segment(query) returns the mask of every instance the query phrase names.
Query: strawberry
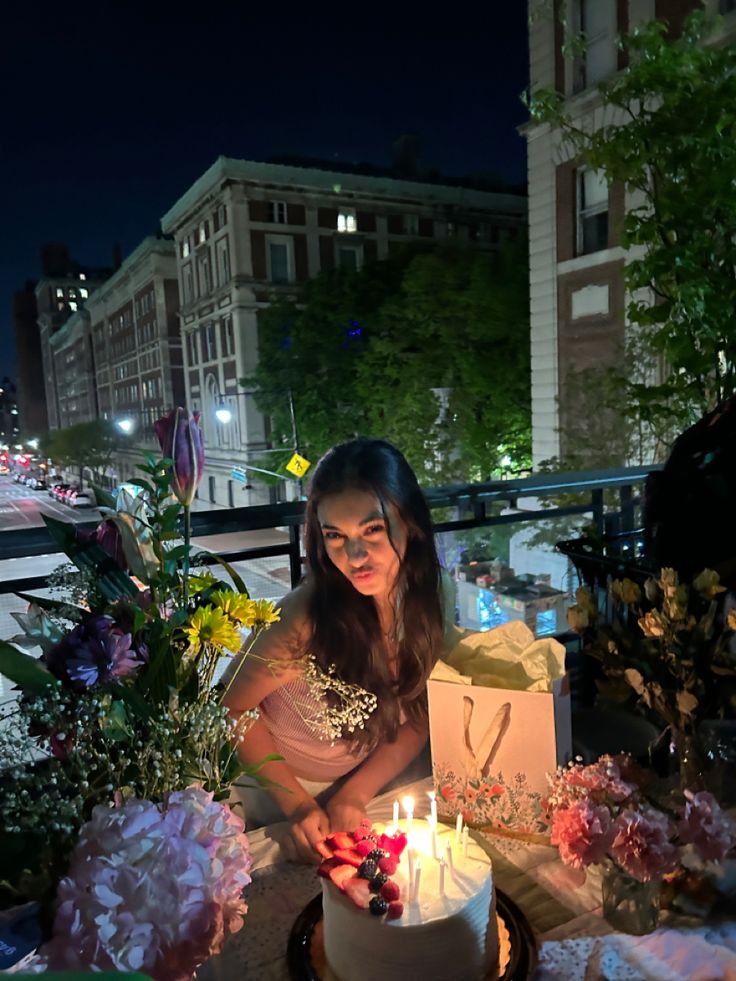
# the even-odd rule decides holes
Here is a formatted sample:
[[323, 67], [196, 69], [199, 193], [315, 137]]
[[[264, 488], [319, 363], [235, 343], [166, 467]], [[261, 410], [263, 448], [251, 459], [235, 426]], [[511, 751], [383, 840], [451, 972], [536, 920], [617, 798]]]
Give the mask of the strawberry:
[[315, 847], [317, 852], [325, 859], [329, 859], [333, 857], [334, 851], [326, 839], [324, 839], [316, 843]]
[[379, 841], [379, 847], [389, 852], [396, 857], [400, 857], [407, 843], [407, 835], [401, 831], [392, 836], [382, 834]]
[[389, 904], [399, 899], [400, 895], [400, 889], [397, 883], [392, 880], [389, 880], [381, 887], [380, 894]]
[[363, 857], [366, 857], [375, 847], [373, 842], [368, 839], [362, 839], [356, 843], [354, 850]]
[[343, 832], [336, 832], [328, 836], [328, 840], [334, 849], [352, 849], [354, 842], [350, 834]]
[[336, 858], [330, 858], [324, 860], [319, 866], [317, 870], [318, 875], [325, 878], [330, 878], [330, 871], [334, 868], [341, 864]]
[[357, 878], [346, 880], [344, 891], [358, 908], [364, 909], [368, 909], [371, 897], [371, 894], [366, 880]]
[[357, 868], [362, 864], [363, 858], [356, 849], [337, 848], [334, 853], [334, 857], [344, 863]]
[[398, 867], [398, 859], [392, 855], [382, 857], [377, 864], [380, 871], [390, 876], [394, 874]]
[[403, 903], [399, 901], [393, 901], [389, 903], [387, 914], [387, 919], [398, 919], [403, 915], [404, 907]]
[[339, 864], [329, 870], [329, 877], [334, 884], [343, 891], [345, 892], [346, 882], [358, 876], [356, 870], [352, 865], [346, 864]]

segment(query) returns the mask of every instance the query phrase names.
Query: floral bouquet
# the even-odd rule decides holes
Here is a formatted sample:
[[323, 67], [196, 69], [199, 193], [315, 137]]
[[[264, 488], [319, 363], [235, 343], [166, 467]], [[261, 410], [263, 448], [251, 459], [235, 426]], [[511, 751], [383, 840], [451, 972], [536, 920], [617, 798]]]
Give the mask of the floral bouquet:
[[[652, 774], [640, 767], [626, 754], [614, 756], [605, 755], [589, 766], [577, 761], [560, 768], [551, 779], [547, 804], [551, 820], [551, 843], [558, 846], [562, 861], [575, 869], [584, 869], [591, 865], [601, 865], [607, 874], [641, 883], [652, 883], [657, 892], [664, 877], [674, 878], [689, 869], [702, 870], [709, 863], [721, 863], [736, 843], [736, 828], [710, 793], [685, 790], [679, 799], [668, 798], [660, 805], [651, 796]], [[604, 908], [606, 896], [604, 876]]]
[[[75, 565], [71, 598], [44, 599], [28, 596], [28, 612], [14, 615], [23, 633], [0, 645], [0, 671], [21, 690], [0, 719], [0, 852], [3, 856], [0, 907], [37, 899], [48, 911], [57, 898], [52, 964], [140, 967], [159, 980], [190, 973], [239, 925], [244, 909], [241, 896], [249, 865], [243, 822], [221, 803], [235, 778], [258, 771], [241, 763], [236, 751], [256, 713], [233, 720], [222, 702], [226, 687], [215, 683], [221, 661], [240, 651], [246, 630], [253, 640], [279, 616], [270, 603], [251, 599], [237, 572], [217, 556], [230, 581], [220, 580], [203, 564], [193, 569], [190, 545], [190, 507], [203, 470], [204, 456], [197, 415], [178, 408], [156, 424], [164, 459], [147, 458], [135, 498], [122, 491], [102, 509], [105, 518], [92, 535], [80, 534], [73, 526], [47, 519], [50, 531]], [[38, 659], [18, 648], [42, 648]]]

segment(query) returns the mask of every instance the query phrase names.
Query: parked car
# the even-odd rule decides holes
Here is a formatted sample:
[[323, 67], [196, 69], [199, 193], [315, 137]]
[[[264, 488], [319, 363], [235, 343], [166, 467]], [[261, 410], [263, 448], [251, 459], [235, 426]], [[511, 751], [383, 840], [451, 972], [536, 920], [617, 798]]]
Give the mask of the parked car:
[[66, 483], [62, 483], [57, 485], [54, 491], [54, 497], [59, 501], [63, 501], [66, 495], [73, 486], [67, 483]]
[[96, 499], [93, 491], [89, 490], [79, 490], [73, 494], [67, 503], [74, 508], [92, 507], [96, 506]]
[[32, 486], [34, 490], [43, 490], [48, 488], [48, 482], [44, 476], [39, 476], [32, 479]]

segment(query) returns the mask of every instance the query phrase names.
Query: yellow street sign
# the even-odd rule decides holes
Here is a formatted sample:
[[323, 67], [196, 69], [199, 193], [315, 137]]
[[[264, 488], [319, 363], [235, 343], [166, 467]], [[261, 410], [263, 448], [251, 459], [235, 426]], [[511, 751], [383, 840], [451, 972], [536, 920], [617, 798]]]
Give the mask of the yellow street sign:
[[298, 477], [304, 476], [311, 465], [311, 462], [297, 453], [294, 453], [292, 457], [286, 465], [286, 470]]

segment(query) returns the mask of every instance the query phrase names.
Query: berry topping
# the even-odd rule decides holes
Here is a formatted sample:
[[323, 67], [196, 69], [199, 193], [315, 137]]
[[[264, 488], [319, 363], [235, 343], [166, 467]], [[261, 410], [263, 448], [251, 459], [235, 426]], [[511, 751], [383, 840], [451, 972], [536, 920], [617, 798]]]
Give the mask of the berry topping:
[[355, 846], [355, 851], [363, 857], [367, 857], [374, 848], [374, 843], [366, 838], [357, 842]]
[[341, 864], [339, 861], [334, 858], [326, 859], [318, 866], [317, 872], [319, 876], [326, 878], [330, 878], [330, 871], [334, 868]]
[[329, 876], [334, 884], [343, 891], [345, 891], [345, 885], [348, 880], [356, 877], [356, 871], [353, 866], [346, 864], [340, 864], [330, 869]]
[[346, 881], [345, 886], [345, 893], [352, 901], [356, 906], [362, 909], [368, 909], [371, 897], [367, 881], [356, 877]]
[[335, 849], [352, 849], [354, 842], [350, 834], [343, 832], [339, 832], [328, 835], [327, 839], [328, 843]]
[[369, 905], [370, 911], [373, 915], [380, 916], [384, 915], [388, 911], [389, 905], [381, 896], [373, 896], [370, 900]]
[[351, 836], [355, 842], [359, 842], [365, 839], [368, 834], [368, 829], [362, 827], [358, 827], [353, 831], [351, 832]]
[[333, 857], [334, 851], [332, 847], [328, 844], [326, 840], [323, 840], [316, 843], [315, 847], [318, 853], [325, 859], [329, 859]]
[[389, 876], [393, 875], [396, 871], [398, 867], [398, 861], [396, 857], [392, 856], [385, 856], [379, 861], [378, 866], [381, 872], [382, 872]]
[[369, 885], [370, 891], [376, 893], [380, 893], [385, 883], [389, 881], [388, 876], [381, 872], [379, 872], [370, 880]]
[[359, 826], [369, 831], [372, 829], [372, 822], [367, 817], [362, 819]]
[[342, 863], [351, 865], [357, 868], [360, 866], [363, 861], [363, 856], [360, 855], [358, 851], [352, 848], [348, 849], [339, 848], [334, 851], [334, 857]]
[[407, 835], [402, 832], [398, 832], [392, 836], [382, 834], [379, 841], [380, 847], [384, 849], [396, 857], [400, 857], [407, 843]]
[[368, 858], [375, 861], [377, 863], [387, 854], [381, 848], [375, 848], [369, 853]]
[[384, 884], [381, 889], [380, 894], [386, 901], [390, 903], [399, 899], [400, 895], [400, 889], [397, 883], [389, 879]]
[[375, 876], [378, 870], [376, 862], [369, 857], [362, 862], [358, 868], [358, 875], [362, 878], [371, 880]]
[[403, 903], [399, 901], [393, 901], [388, 904], [387, 919], [398, 919], [403, 915], [404, 907]]

